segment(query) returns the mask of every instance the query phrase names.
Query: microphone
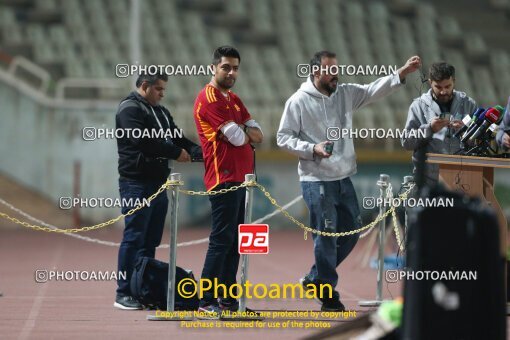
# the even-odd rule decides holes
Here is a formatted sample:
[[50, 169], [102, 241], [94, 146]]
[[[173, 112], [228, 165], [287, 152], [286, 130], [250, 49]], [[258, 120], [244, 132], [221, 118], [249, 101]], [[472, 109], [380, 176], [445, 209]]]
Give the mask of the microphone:
[[485, 115], [485, 119], [475, 132], [468, 140], [473, 141], [477, 139], [486, 130], [488, 126], [497, 122], [499, 118], [499, 111], [494, 109], [495, 110], [489, 110]]
[[502, 116], [504, 115], [506, 110], [503, 106], [499, 105], [494, 106], [495, 109], [499, 111], [499, 112]]
[[467, 115], [467, 116], [463, 118], [463, 120], [464, 126], [461, 127], [453, 136], [453, 137], [458, 138], [470, 127], [473, 122], [475, 122], [479, 115], [483, 113], [485, 109], [481, 107], [477, 109], [472, 113], [472, 116]]
[[489, 108], [480, 114], [477, 118], [470, 126], [464, 134], [461, 139], [461, 143], [465, 143], [469, 138], [483, 122], [485, 119], [485, 114], [492, 108]]
[[500, 116], [500, 112], [497, 108], [492, 108], [488, 110], [487, 111], [484, 117], [484, 121], [482, 123], [475, 132], [471, 136], [468, 140], [473, 141], [477, 139], [486, 130], [488, 126], [497, 122]]
[[[489, 126], [479, 138], [481, 140], [489, 140], [495, 137], [496, 135], [497, 130], [504, 118], [504, 114], [500, 114], [500, 115], [497, 121]], [[496, 106], [494, 107], [501, 111], [502, 107], [500, 106]]]

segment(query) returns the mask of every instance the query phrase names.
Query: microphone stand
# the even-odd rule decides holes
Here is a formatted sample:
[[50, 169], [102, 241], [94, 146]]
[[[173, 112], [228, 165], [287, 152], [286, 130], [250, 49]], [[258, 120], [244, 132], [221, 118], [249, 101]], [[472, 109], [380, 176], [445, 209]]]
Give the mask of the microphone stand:
[[496, 153], [496, 151], [490, 146], [489, 142], [485, 139], [483, 139], [480, 144], [475, 146], [466, 152], [467, 157], [468, 156], [476, 156], [489, 157]]

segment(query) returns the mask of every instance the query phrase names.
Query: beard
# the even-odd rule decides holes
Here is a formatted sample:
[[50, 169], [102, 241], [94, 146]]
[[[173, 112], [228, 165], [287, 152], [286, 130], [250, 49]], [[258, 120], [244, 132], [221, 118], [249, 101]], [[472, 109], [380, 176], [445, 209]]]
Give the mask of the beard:
[[330, 96], [336, 90], [338, 83], [338, 79], [339, 78], [335, 77], [330, 80], [331, 81], [325, 82], [327, 81], [322, 81], [321, 80], [320, 85]]
[[225, 78], [220, 81], [218, 81], [218, 83], [222, 88], [229, 89], [233, 87], [235, 83], [236, 79], [234, 78]]
[[453, 97], [453, 93], [446, 95], [436, 95], [436, 98], [438, 102], [445, 104], [451, 101]]

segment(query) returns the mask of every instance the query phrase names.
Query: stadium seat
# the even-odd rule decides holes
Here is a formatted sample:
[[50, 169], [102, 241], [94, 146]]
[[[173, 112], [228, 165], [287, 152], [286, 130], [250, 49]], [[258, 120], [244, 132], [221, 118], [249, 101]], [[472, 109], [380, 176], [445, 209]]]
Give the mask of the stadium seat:
[[482, 58], [487, 55], [487, 47], [483, 39], [479, 34], [475, 33], [471, 33], [465, 37], [466, 53], [467, 51], [468, 56], [475, 60]]
[[440, 38], [446, 43], [450, 45], [454, 44], [455, 45], [461, 47], [463, 40], [463, 35], [460, 27], [458, 23], [453, 17], [446, 16], [438, 21]]
[[395, 46], [398, 54], [399, 60], [406, 60], [409, 56], [413, 55], [417, 55], [419, 51], [415, 44], [412, 34], [413, 31], [410, 22], [407, 20], [398, 18], [393, 21], [394, 27]]
[[15, 17], [14, 11], [10, 8], [6, 6], [2, 5], [0, 5], [0, 27], [3, 28], [11, 27], [15, 25], [19, 25]]
[[489, 3], [495, 8], [499, 10], [504, 10], [509, 11], [510, 9], [510, 0], [489, 0]]
[[73, 77], [78, 78], [86, 78], [90, 77], [83, 63], [77, 63], [76, 61], [72, 61], [66, 60], [64, 65], [66, 74], [70, 77], [73, 78]]
[[[257, 112], [268, 110], [267, 123], [273, 124], [279, 120], [284, 103], [305, 79], [297, 77], [296, 71], [298, 64], [307, 64], [314, 52], [326, 49], [336, 52], [339, 64], [370, 65], [401, 65], [412, 55], [421, 55], [424, 69], [434, 61], [445, 59], [457, 68], [457, 88], [464, 91], [481, 103], [490, 103], [507, 97], [510, 78], [510, 56], [507, 50], [493, 51], [482, 35], [463, 32], [465, 24], [442, 12], [437, 3], [412, 0], [372, 1], [339, 0], [215, 1], [201, 7], [200, 0], [191, 3], [178, 0], [146, 0], [140, 2], [142, 59], [144, 64], [206, 65], [210, 63], [213, 49], [221, 45], [229, 44], [239, 48], [243, 61], [236, 91]], [[117, 63], [131, 62], [130, 50], [131, 0], [32, 0], [30, 6], [35, 10], [60, 12], [63, 20], [47, 25], [25, 17], [19, 17], [12, 1], [2, 2], [0, 12], [1, 43], [8, 46], [23, 43], [32, 47], [28, 55], [37, 63], [62, 63], [65, 77], [114, 77], [114, 68]], [[411, 75], [406, 88], [355, 117], [355, 121], [364, 125], [392, 124], [403, 125], [411, 99], [418, 96], [421, 82], [417, 75]], [[191, 107], [197, 93], [210, 77], [172, 77], [169, 83], [168, 99], [184, 112], [186, 107]], [[367, 83], [376, 78], [364, 76], [342, 76], [339, 81]], [[501, 9], [508, 7], [509, 0], [487, 0], [491, 4]], [[480, 78], [491, 83], [481, 87]], [[421, 84], [422, 89], [428, 88], [427, 84]]]
[[226, 9], [229, 16], [236, 17], [248, 17], [247, 2], [245, 1], [231, 1], [227, 7], [226, 5]]
[[35, 44], [34, 45], [34, 58], [36, 62], [37, 63], [41, 64], [42, 63], [49, 63], [57, 61], [63, 57], [61, 56], [57, 56], [54, 49], [52, 43], [42, 41]]
[[369, 7], [369, 30], [374, 53], [377, 57], [378, 64], [383, 65], [387, 65], [396, 62], [397, 59], [395, 55], [390, 28], [390, 21], [386, 7], [381, 3], [377, 2]]
[[16, 44], [21, 43], [25, 40], [24, 39], [21, 27], [17, 24], [11, 26], [5, 27], [2, 30], [2, 41], [6, 43], [12, 43]]
[[270, 33], [274, 31], [273, 26], [271, 18], [271, 7], [268, 0], [259, 0], [255, 2], [250, 2], [252, 6], [250, 17], [252, 21], [252, 25], [258, 33]]
[[488, 67], [477, 67], [472, 70], [473, 74], [473, 78], [477, 80], [474, 84], [475, 92], [483, 99], [481, 104], [491, 106], [495, 105], [499, 103], [490, 73]]
[[35, 44], [36, 43], [45, 41], [47, 36], [47, 33], [42, 25], [38, 24], [29, 24], [26, 28], [26, 37], [28, 41]]
[[36, 9], [41, 10], [58, 10], [58, 5], [56, 0], [36, 0], [35, 3], [35, 5]]
[[510, 73], [502, 70], [510, 70], [510, 55], [504, 51], [498, 50], [490, 54], [490, 66], [492, 73], [492, 78], [495, 82], [499, 90], [497, 94], [498, 94], [498, 99], [502, 101], [503, 105], [509, 95], [508, 87], [510, 83]]
[[477, 101], [481, 100], [476, 97], [471, 81], [471, 75], [469, 74], [467, 66], [463, 55], [461, 52], [454, 50], [447, 50], [444, 52], [448, 55], [448, 59], [444, 61], [448, 62], [454, 66], [456, 70], [456, 88], [461, 91], [466, 92], [469, 96], [473, 97]]

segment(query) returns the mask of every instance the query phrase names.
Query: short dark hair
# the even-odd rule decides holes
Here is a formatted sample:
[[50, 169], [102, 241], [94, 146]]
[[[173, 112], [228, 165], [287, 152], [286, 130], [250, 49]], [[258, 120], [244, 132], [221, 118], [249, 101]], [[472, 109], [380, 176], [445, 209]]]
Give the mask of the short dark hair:
[[138, 89], [141, 86], [144, 81], [148, 82], [151, 86], [155, 84], [157, 80], [161, 80], [165, 82], [169, 81], [168, 80], [168, 75], [165, 73], [160, 73], [158, 74], [151, 75], [147, 74], [143, 74], [139, 75], [137, 79], [135, 84]]
[[451, 65], [445, 62], [436, 62], [431, 65], [429, 69], [429, 80], [432, 81], [440, 81], [451, 78], [455, 79], [455, 68]]
[[235, 48], [231, 46], [225, 45], [226, 46], [221, 46], [216, 49], [213, 54], [213, 58], [212, 62], [214, 65], [218, 65], [221, 61], [221, 58], [224, 57], [237, 58], [241, 63], [241, 59], [239, 51]]
[[[320, 66], [322, 61], [322, 58], [336, 58], [336, 53], [331, 52], [326, 50], [324, 50], [315, 53], [310, 61], [310, 70], [314, 70], [314, 66]], [[310, 79], [313, 80], [313, 74], [310, 74]]]

